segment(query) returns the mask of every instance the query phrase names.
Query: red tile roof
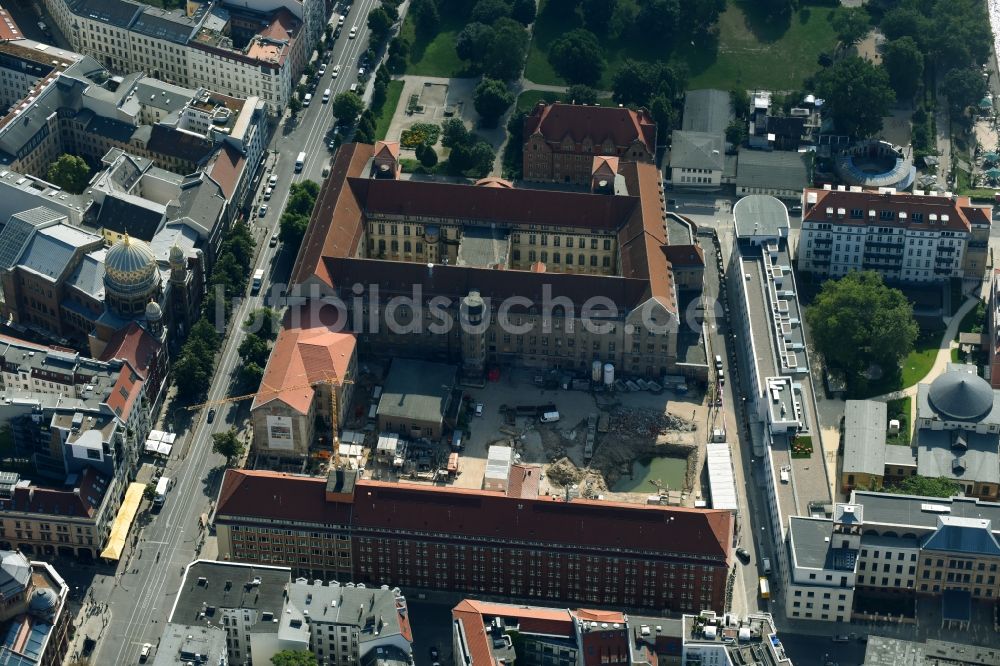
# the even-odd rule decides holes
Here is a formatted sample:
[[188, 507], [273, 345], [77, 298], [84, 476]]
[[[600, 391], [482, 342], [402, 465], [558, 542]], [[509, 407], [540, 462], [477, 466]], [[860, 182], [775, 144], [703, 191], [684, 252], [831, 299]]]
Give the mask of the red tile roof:
[[348, 182], [348, 177], [359, 176], [367, 162], [373, 155], [373, 145], [352, 143], [341, 146], [334, 160], [329, 177], [324, 180], [292, 272], [291, 284], [301, 284], [314, 275], [325, 280], [322, 258], [332, 256], [355, 256], [364, 234], [362, 211]]
[[560, 103], [547, 104], [540, 102], [525, 119], [524, 138], [538, 132], [550, 143], [561, 143], [567, 135], [578, 144], [589, 138], [597, 147], [610, 137], [617, 147], [625, 148], [637, 141], [644, 144], [649, 153], [654, 153], [656, 142], [656, 125], [646, 109], [633, 110], [625, 108], [576, 105]]
[[245, 157], [237, 150], [227, 143], [224, 143], [222, 148], [215, 157], [208, 171], [209, 176], [220, 186], [227, 200], [232, 201], [241, 174], [245, 166]]
[[131, 410], [135, 406], [143, 385], [143, 381], [127, 361], [123, 366], [115, 383], [105, 401], [108, 406], [114, 411], [116, 415], [124, 421], [128, 420]]
[[306, 320], [294, 322], [293, 310], [286, 313], [283, 328], [279, 333], [269, 357], [259, 392], [253, 403], [252, 410], [278, 399], [302, 414], [307, 414], [316, 391], [311, 385], [324, 380], [345, 380], [357, 345], [355, 336], [324, 325], [318, 318], [324, 312], [311, 313], [307, 310], [294, 311]]
[[[817, 222], [830, 222], [842, 225], [872, 225], [936, 231], [943, 230], [966, 232], [971, 230], [970, 215], [979, 224], [984, 223], [982, 209], [971, 208], [969, 197], [954, 197], [892, 193], [882, 194], [876, 191], [844, 191], [807, 188], [804, 195], [806, 206], [802, 221]], [[923, 222], [914, 222], [913, 213], [923, 213]], [[891, 214], [891, 219], [882, 219], [883, 210]], [[861, 217], [852, 217], [852, 211], [861, 210]], [[817, 199], [815, 204], [808, 203], [812, 194]], [[933, 222], [929, 219], [932, 214], [938, 218]], [[900, 213], [904, 213], [906, 217], [900, 219]], [[944, 221], [941, 216], [948, 216]]]
[[552, 544], [616, 548], [683, 555], [688, 554], [728, 561], [732, 530], [731, 512], [575, 499], [571, 504], [549, 496], [532, 499], [510, 497], [491, 491], [428, 486], [358, 479], [352, 503], [325, 501], [326, 480], [271, 472], [229, 469], [224, 477], [217, 514], [342, 525], [348, 518], [355, 529], [410, 530], [486, 538], [519, 536], [527, 540], [537, 540]]
[[161, 352], [161, 343], [137, 323], [133, 322], [126, 327], [115, 332], [107, 344], [99, 360], [106, 361], [117, 358], [128, 361], [140, 376], [144, 379], [148, 379], [152, 368]]
[[531, 499], [536, 499], [538, 496], [540, 475], [542, 474], [542, 466], [534, 464], [516, 464], [511, 466], [508, 479], [506, 494], [511, 497], [517, 497]]
[[294, 522], [307, 522], [331, 525], [348, 525], [351, 519], [351, 503], [326, 502], [326, 479], [274, 472], [228, 469], [224, 476], [217, 503], [217, 516], [224, 521], [226, 515]]
[[376, 158], [383, 158], [395, 160], [398, 160], [400, 153], [400, 146], [399, 142], [388, 142], [379, 140], [375, 143], [373, 151]]
[[574, 636], [573, 618], [569, 610], [543, 607], [488, 602], [472, 599], [464, 599], [451, 612], [468, 613], [479, 618], [478, 625], [483, 627], [497, 617], [516, 621], [522, 633], [538, 634], [571, 638]]

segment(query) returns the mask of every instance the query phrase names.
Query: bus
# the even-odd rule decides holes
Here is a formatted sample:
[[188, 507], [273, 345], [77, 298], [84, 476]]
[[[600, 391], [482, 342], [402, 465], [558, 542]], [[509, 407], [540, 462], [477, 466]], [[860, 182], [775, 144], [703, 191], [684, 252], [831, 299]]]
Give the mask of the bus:
[[256, 294], [260, 291], [262, 284], [264, 273], [263, 269], [257, 269], [253, 274], [252, 280], [251, 291], [252, 294]]
[[155, 490], [155, 496], [153, 500], [153, 506], [158, 509], [163, 506], [170, 483], [170, 478], [163, 476], [161, 476], [157, 483]]
[[760, 594], [761, 598], [766, 600], [770, 598], [770, 594], [769, 585], [767, 578], [763, 576], [759, 578], [759, 584]]
[[300, 152], [297, 157], [295, 164], [295, 172], [298, 173], [302, 171], [306, 157], [306, 152]]

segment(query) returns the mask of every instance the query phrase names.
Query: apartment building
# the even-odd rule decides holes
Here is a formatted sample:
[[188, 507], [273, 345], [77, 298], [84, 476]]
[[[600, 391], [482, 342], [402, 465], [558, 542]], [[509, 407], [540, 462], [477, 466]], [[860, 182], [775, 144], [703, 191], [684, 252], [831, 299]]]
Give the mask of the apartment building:
[[0, 550], [0, 659], [0, 663], [22, 666], [60, 666], [68, 653], [68, 632], [71, 621], [70, 612], [66, 605], [69, 587], [50, 563], [30, 561], [20, 552]]
[[[610, 157], [614, 163], [618, 160], [653, 163], [656, 149], [656, 125], [646, 109], [613, 108], [590, 105], [539, 102], [524, 119], [523, 178], [530, 181], [569, 183], [587, 186], [591, 184], [595, 156]], [[612, 168], [617, 171], [617, 164]]]
[[857, 186], [834, 188], [828, 185], [822, 189], [806, 189], [803, 194], [802, 228], [796, 252], [799, 269], [823, 277], [840, 277], [853, 270], [876, 270], [888, 281], [907, 282], [941, 282], [953, 278], [982, 280], [988, 259], [986, 254], [992, 215], [992, 206], [973, 206], [969, 198], [945, 193], [915, 191], [911, 194], [883, 188], [878, 191], [865, 190]]
[[[286, 650], [312, 652], [318, 663], [328, 666], [387, 663], [412, 663], [412, 632], [406, 600], [399, 589], [386, 586], [367, 587], [363, 584], [331, 582], [325, 585], [322, 580], [292, 579], [290, 568], [198, 560], [186, 566], [164, 636], [179, 633], [171, 627], [190, 627], [205, 636], [200, 642], [221, 646], [219, 657], [234, 666], [246, 664], [268, 664], [276, 653]], [[163, 663], [175, 663], [168, 660], [177, 650], [167, 650]], [[222, 640], [213, 634], [205, 634], [206, 630], [220, 630]], [[157, 658], [164, 652], [162, 638]]]
[[[823, 454], [812, 443], [819, 433], [814, 387], [809, 372], [810, 367], [802, 324], [803, 317], [787, 243], [789, 226], [787, 210], [778, 199], [765, 195], [751, 195], [743, 198], [733, 207], [737, 233], [729, 268], [730, 275], [741, 275], [744, 279], [728, 281], [731, 321], [736, 331], [736, 350], [741, 370], [740, 375], [755, 455], [766, 460], [766, 488], [768, 525], [775, 543], [784, 544], [787, 540], [789, 516], [823, 514], [831, 499]], [[787, 580], [789, 565], [786, 548], [779, 548], [772, 561], [776, 566], [778, 580]], [[792, 456], [793, 447], [803, 448], [809, 455]]]
[[261, 96], [272, 114], [284, 108], [292, 91], [292, 85], [306, 63], [308, 52], [321, 36], [325, 18], [325, 4], [318, 0], [259, 0], [231, 5], [215, 1], [190, 3], [182, 10], [168, 11], [125, 0], [46, 0], [45, 5], [74, 50], [93, 57], [105, 67], [118, 74], [140, 71], [181, 86], [206, 87], [236, 97]]
[[[490, 178], [474, 186], [397, 180], [396, 153], [382, 142], [376, 147], [351, 143], [342, 147], [324, 184], [292, 275], [291, 304], [314, 308], [327, 295], [347, 305], [342, 322], [357, 334], [361, 353], [413, 355], [440, 361], [460, 362], [463, 376], [482, 376], [486, 366], [511, 364], [588, 371], [594, 360], [613, 363], [623, 373], [645, 376], [704, 373], [706, 365], [688, 364], [678, 350], [681, 303], [700, 294], [704, 257], [689, 234], [674, 235], [664, 212], [658, 172], [653, 164], [620, 161], [614, 181], [600, 176], [611, 165], [603, 158], [594, 158], [595, 174], [592, 193], [519, 189]], [[689, 278], [682, 289], [676, 284], [675, 262]], [[386, 307], [396, 296], [412, 299], [406, 308]], [[448, 325], [468, 320], [483, 326]]]
[[861, 539], [862, 507], [846, 504], [836, 504], [833, 520], [815, 517], [793, 516], [789, 517], [788, 538], [789, 577], [785, 588], [785, 599], [790, 617], [826, 621], [849, 622], [851, 618]]
[[755, 613], [743, 618], [728, 614], [720, 615], [709, 609], [677, 619], [632, 615], [613, 610], [568, 609], [486, 602], [474, 599], [463, 599], [452, 611], [453, 656], [455, 666], [490, 666], [520, 662], [553, 664], [559, 666], [596, 666], [600, 664], [622, 664], [672, 666], [684, 664], [791, 666], [769, 614]]
[[568, 502], [549, 497], [515, 497], [496, 492], [382, 482], [358, 478], [354, 471], [334, 470], [327, 479], [250, 470], [227, 470], [219, 496], [215, 521], [221, 559], [290, 567], [307, 578], [346, 579], [362, 582], [528, 599], [556, 599], [594, 604], [615, 604], [636, 608], [688, 610], [724, 605], [732, 539], [732, 515], [727, 511], [687, 509], [583, 500]]

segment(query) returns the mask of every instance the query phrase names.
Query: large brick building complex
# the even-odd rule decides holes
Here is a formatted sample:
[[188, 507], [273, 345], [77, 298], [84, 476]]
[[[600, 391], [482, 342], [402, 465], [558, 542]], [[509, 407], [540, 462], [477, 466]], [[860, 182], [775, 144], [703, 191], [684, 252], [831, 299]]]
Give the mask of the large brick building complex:
[[[591, 192], [560, 192], [515, 188], [495, 178], [472, 185], [396, 180], [393, 152], [382, 145], [347, 144], [341, 147], [324, 184], [292, 272], [290, 304], [309, 305], [334, 296], [348, 308], [344, 320], [358, 336], [359, 354], [415, 354], [430, 360], [461, 361], [463, 375], [481, 375], [489, 365], [519, 365], [588, 371], [594, 361], [611, 362], [623, 373], [645, 376], [685, 373], [679, 365], [677, 337], [682, 318], [679, 291], [700, 292], [704, 258], [690, 228], [666, 222], [658, 172], [654, 164], [588, 156], [588, 169], [593, 168]], [[455, 325], [432, 329], [443, 320], [464, 321], [467, 316], [484, 325], [473, 330]], [[590, 310], [590, 321], [600, 318], [605, 327], [587, 326], [588, 304], [602, 303], [600, 315]], [[400, 298], [410, 299], [403, 307], [393, 306]]]
[[561, 182], [586, 185], [591, 182], [592, 164], [594, 156], [612, 156], [635, 162], [653, 162], [656, 144], [656, 125], [646, 110], [553, 103], [547, 105], [541, 101], [524, 120], [523, 178], [530, 181]]
[[497, 492], [381, 482], [356, 478], [352, 472], [335, 471], [326, 479], [267, 472], [229, 469], [222, 483], [215, 520], [221, 559], [292, 567], [297, 574], [313, 578], [338, 578], [456, 592], [678, 611], [725, 606], [733, 526], [730, 512], [583, 500], [568, 502], [549, 497], [529, 498], [508, 496]]

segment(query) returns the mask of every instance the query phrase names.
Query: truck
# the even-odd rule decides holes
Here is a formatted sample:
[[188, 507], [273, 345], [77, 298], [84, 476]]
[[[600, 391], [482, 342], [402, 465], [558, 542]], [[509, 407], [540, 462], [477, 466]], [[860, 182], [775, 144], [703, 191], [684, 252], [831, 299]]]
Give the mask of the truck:
[[295, 167], [295, 172], [299, 173], [302, 171], [306, 157], [306, 152], [300, 152], [296, 158]]
[[769, 583], [766, 577], [759, 577], [759, 585], [760, 595], [762, 599], [769, 599], [770, 597]]
[[153, 501], [153, 507], [157, 510], [162, 507], [165, 502], [166, 496], [170, 483], [170, 478], [163, 476], [161, 476], [155, 488], [155, 493]]
[[253, 274], [251, 286], [251, 294], [258, 294], [261, 288], [264, 276], [264, 272], [263, 269], [257, 269]]

